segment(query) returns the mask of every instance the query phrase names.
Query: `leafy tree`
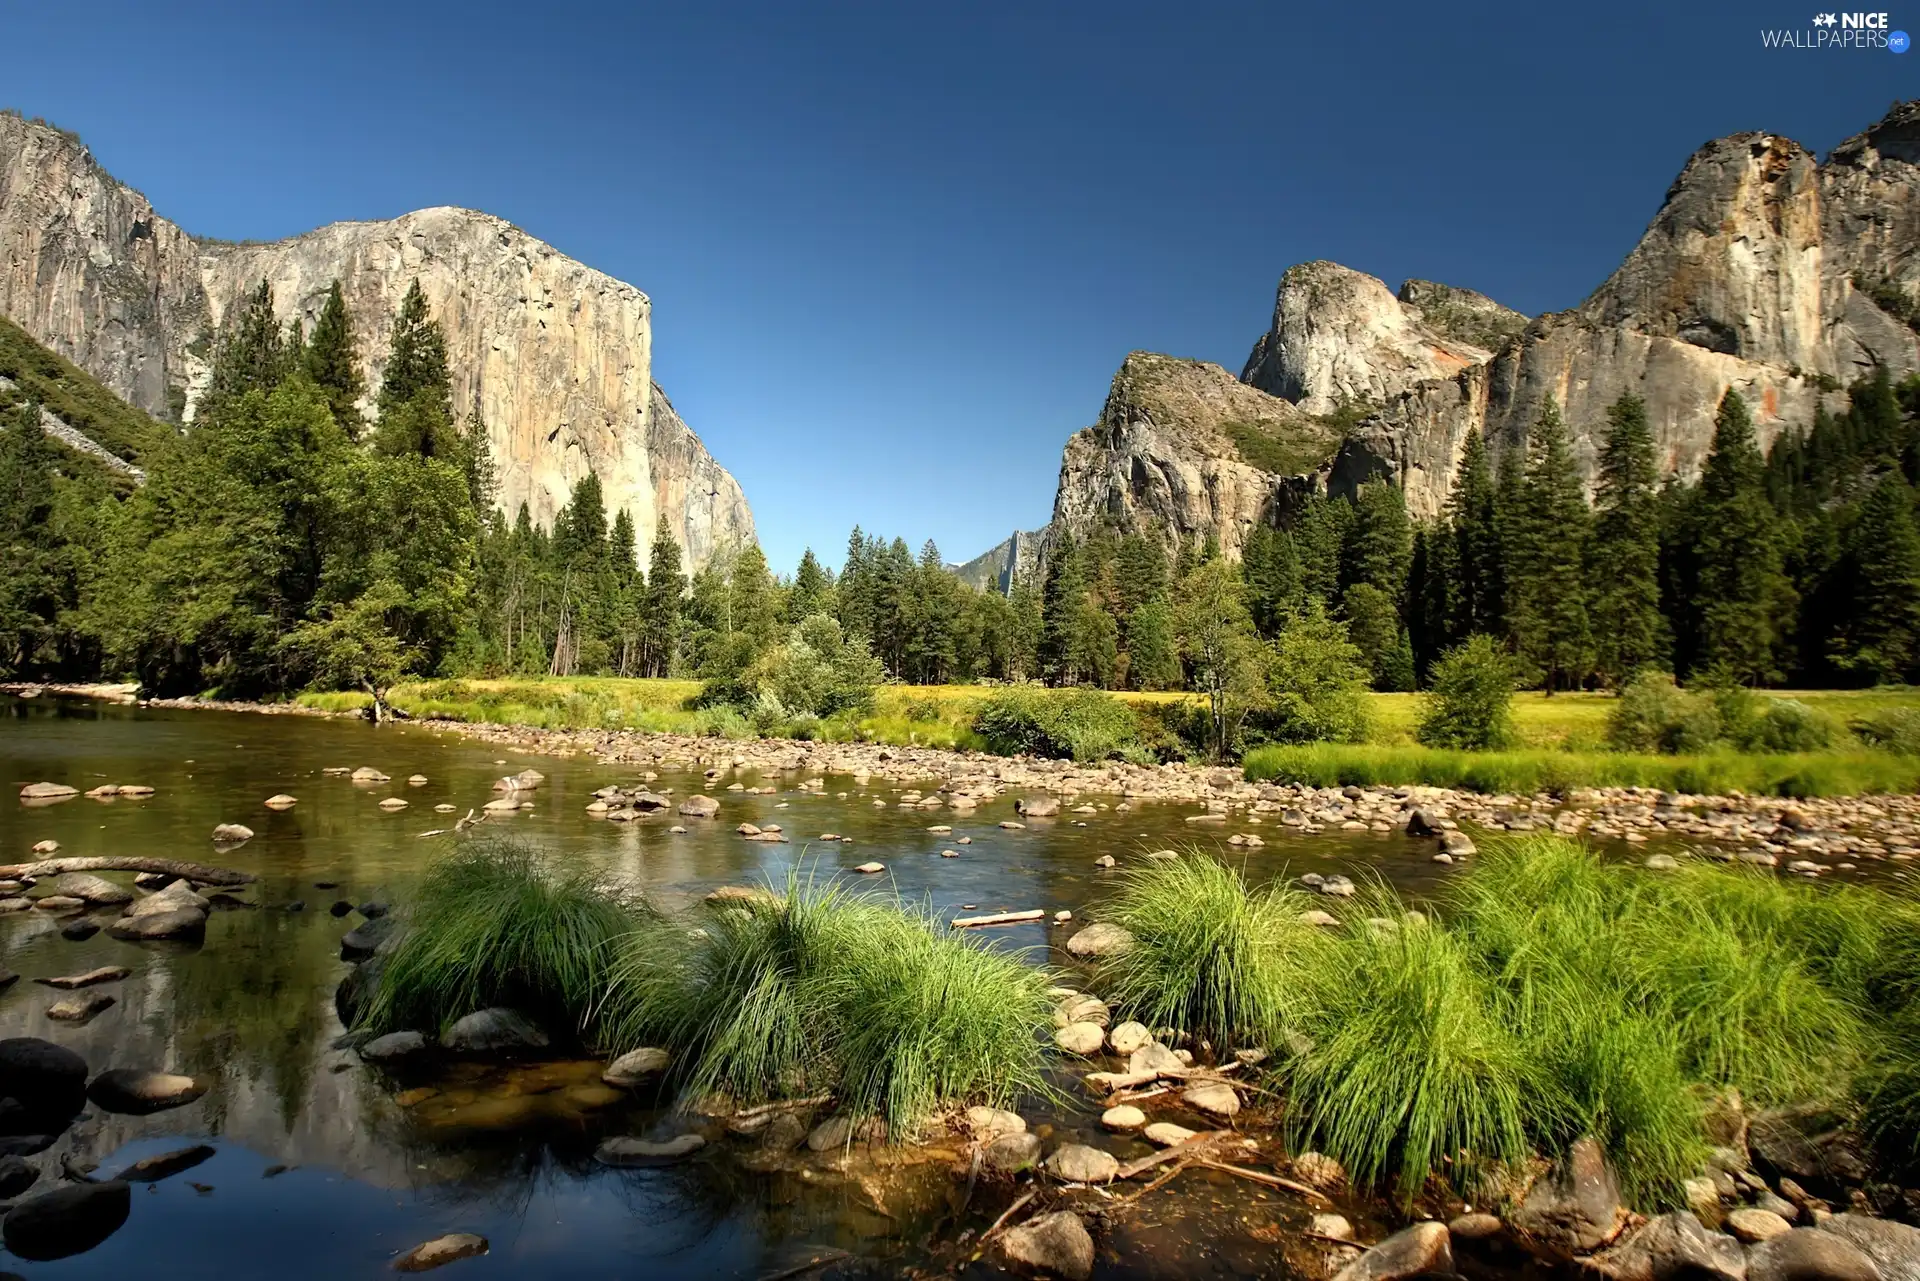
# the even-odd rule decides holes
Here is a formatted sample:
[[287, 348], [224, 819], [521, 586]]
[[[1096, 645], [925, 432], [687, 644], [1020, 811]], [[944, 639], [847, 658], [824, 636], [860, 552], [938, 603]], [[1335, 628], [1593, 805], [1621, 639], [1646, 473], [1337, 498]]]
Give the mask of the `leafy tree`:
[[1598, 670], [1617, 687], [1643, 667], [1663, 665], [1668, 653], [1665, 623], [1660, 611], [1660, 511], [1659, 480], [1651, 429], [1641, 399], [1627, 394], [1608, 408], [1609, 424], [1601, 454], [1597, 490], [1598, 515], [1589, 552], [1589, 578], [1595, 584], [1590, 608]]
[[1216, 759], [1226, 758], [1246, 715], [1265, 700], [1266, 652], [1253, 631], [1237, 566], [1219, 556], [1200, 563], [1176, 585], [1174, 605], [1175, 631], [1182, 653], [1194, 673], [1196, 686], [1208, 698], [1210, 750]]
[[1416, 737], [1427, 746], [1478, 751], [1501, 749], [1512, 741], [1511, 703], [1517, 666], [1512, 656], [1491, 637], [1477, 633], [1444, 654], [1434, 669], [1432, 689], [1426, 698]]
[[756, 700], [771, 699], [782, 714], [820, 717], [872, 711], [876, 686], [885, 678], [884, 668], [859, 638], [848, 638], [837, 620], [826, 614], [814, 614], [793, 626], [784, 641], [756, 660], [743, 682], [746, 693]]
[[358, 364], [351, 321], [339, 280], [334, 279], [305, 353], [306, 374], [323, 393], [336, 423], [351, 441], [358, 441], [365, 425], [358, 404], [365, 393], [365, 383]]
[[393, 713], [387, 695], [410, 672], [418, 656], [398, 635], [408, 612], [408, 595], [394, 580], [379, 577], [351, 601], [337, 608], [322, 606], [319, 617], [303, 622], [281, 642], [281, 647], [300, 660], [316, 682], [329, 687], [362, 689], [372, 698], [371, 717], [377, 725]]
[[1700, 488], [1695, 548], [1698, 564], [1697, 589], [1700, 601], [1698, 670], [1724, 663], [1743, 681], [1758, 682], [1778, 677], [1780, 644], [1791, 634], [1795, 603], [1791, 586], [1782, 572], [1782, 548], [1776, 513], [1765, 496], [1763, 464], [1744, 399], [1730, 389], [1722, 399]]
[[1370, 711], [1366, 692], [1372, 676], [1361, 650], [1350, 642], [1345, 625], [1330, 615], [1317, 597], [1312, 598], [1276, 639], [1268, 669], [1268, 691], [1272, 706], [1270, 734], [1278, 740], [1288, 742], [1363, 742], [1370, 731]]

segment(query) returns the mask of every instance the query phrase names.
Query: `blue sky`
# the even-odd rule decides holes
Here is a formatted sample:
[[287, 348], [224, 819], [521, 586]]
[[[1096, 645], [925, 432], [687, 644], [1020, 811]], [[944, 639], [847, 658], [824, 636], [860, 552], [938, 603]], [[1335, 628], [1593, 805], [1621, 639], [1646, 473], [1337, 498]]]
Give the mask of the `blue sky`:
[[[1920, 89], [1920, 54], [1762, 49], [1761, 26], [1806, 28], [1814, 10], [1793, 2], [1549, 5], [1000, 3], [502, 4], [138, 5], [102, 0], [84, 7], [8, 5], [0, 101], [80, 132], [103, 163], [193, 234], [274, 239], [342, 218], [378, 218], [437, 203], [484, 208], [649, 293], [654, 303], [656, 376], [686, 419], [745, 487], [772, 563], [788, 571], [808, 544], [837, 564], [850, 526], [937, 543], [956, 562], [1048, 517], [1064, 440], [1096, 417], [1111, 376], [1128, 350], [1152, 349], [1240, 368], [1288, 264], [1323, 256], [1398, 282], [1409, 274], [1474, 287], [1528, 313], [1576, 305], [1633, 244], [1691, 150], [1713, 136], [1751, 128], [1785, 133], [1822, 152]], [[1891, 20], [1920, 32], [1920, 4]]]

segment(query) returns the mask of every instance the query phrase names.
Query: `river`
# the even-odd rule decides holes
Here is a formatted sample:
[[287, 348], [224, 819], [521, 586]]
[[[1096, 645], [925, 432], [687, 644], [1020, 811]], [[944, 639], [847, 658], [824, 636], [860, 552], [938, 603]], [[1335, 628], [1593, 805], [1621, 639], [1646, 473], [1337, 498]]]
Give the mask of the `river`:
[[[1125, 860], [1168, 846], [1218, 849], [1258, 880], [1287, 874], [1376, 872], [1416, 895], [1447, 872], [1428, 861], [1432, 845], [1386, 834], [1187, 824], [1198, 807], [1088, 798], [1098, 809], [1009, 828], [1011, 795], [964, 814], [900, 807], [901, 783], [829, 777], [823, 794], [798, 791], [799, 777], [724, 776], [713, 784], [722, 809], [710, 822], [664, 815], [619, 825], [584, 812], [595, 788], [635, 782], [631, 768], [503, 750], [437, 727], [211, 711], [160, 710], [48, 696], [0, 699], [0, 773], [14, 793], [27, 782], [147, 784], [150, 798], [0, 804], [0, 861], [27, 860], [35, 842], [57, 840], [62, 855], [147, 855], [212, 862], [257, 874], [239, 905], [214, 911], [201, 947], [63, 938], [60, 921], [36, 910], [0, 917], [0, 962], [24, 977], [0, 993], [0, 1037], [41, 1036], [81, 1053], [92, 1071], [128, 1066], [193, 1074], [210, 1086], [197, 1103], [143, 1118], [90, 1112], [35, 1162], [49, 1187], [65, 1161], [111, 1174], [137, 1159], [204, 1141], [215, 1154], [188, 1172], [137, 1188], [128, 1223], [94, 1250], [52, 1263], [0, 1262], [26, 1277], [376, 1277], [418, 1241], [455, 1231], [486, 1235], [491, 1253], [453, 1265], [452, 1277], [631, 1274], [651, 1277], [764, 1278], [841, 1250], [849, 1259], [812, 1275], [894, 1275], [934, 1259], [933, 1241], [980, 1229], [1009, 1198], [966, 1194], [944, 1169], [862, 1180], [818, 1179], [798, 1170], [753, 1174], [713, 1149], [687, 1164], [649, 1171], [597, 1168], [590, 1155], [601, 1137], [644, 1131], [660, 1114], [637, 1103], [606, 1106], [591, 1065], [530, 1071], [466, 1069], [441, 1082], [433, 1104], [409, 1106], [344, 1048], [331, 996], [343, 974], [339, 939], [362, 918], [328, 909], [375, 900], [403, 905], [421, 869], [456, 838], [428, 835], [487, 802], [493, 779], [531, 767], [547, 775], [531, 812], [489, 821], [553, 853], [635, 882], [664, 904], [685, 904], [719, 885], [782, 881], [795, 865], [947, 914], [1035, 908], [1085, 915], [1102, 891], [1101, 854]], [[1280, 1275], [1273, 1233], [1299, 1206], [1263, 1189], [1197, 1171], [1157, 1213], [1116, 1226], [1103, 1247], [1099, 1276]], [[81, 1027], [49, 1020], [44, 1011], [61, 994], [30, 980], [107, 965], [130, 966], [131, 976], [102, 986], [117, 1002]], [[1066, 928], [1045, 923], [992, 930], [991, 943], [1067, 969]], [[790, 844], [750, 842], [734, 833], [739, 822], [781, 825]], [[257, 833], [240, 847], [215, 851], [215, 824], [244, 823]], [[709, 784], [699, 771], [655, 781], [683, 796]], [[393, 781], [367, 787], [330, 771], [367, 765]], [[1093, 1116], [1067, 1113], [1045, 1123], [1097, 1136]], [[1149, 1149], [1131, 1140], [1098, 1137], [1123, 1158]], [[1233, 831], [1261, 833], [1262, 848], [1227, 847]], [[270, 811], [262, 801], [280, 792], [298, 798], [292, 809]], [[869, 859], [888, 865], [883, 876], [852, 876]], [[735, 781], [773, 794], [727, 792]]]

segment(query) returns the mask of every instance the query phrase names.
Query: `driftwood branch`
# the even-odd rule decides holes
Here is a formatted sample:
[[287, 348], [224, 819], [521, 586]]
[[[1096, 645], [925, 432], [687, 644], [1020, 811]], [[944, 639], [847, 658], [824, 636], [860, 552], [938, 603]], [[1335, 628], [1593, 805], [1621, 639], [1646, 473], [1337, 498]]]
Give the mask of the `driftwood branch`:
[[1254, 1182], [1289, 1191], [1316, 1201], [1331, 1204], [1331, 1200], [1318, 1190], [1300, 1182], [1226, 1163], [1203, 1159], [1195, 1162], [1206, 1168], [1222, 1171]]
[[35, 862], [0, 866], [0, 879], [36, 878], [74, 872], [124, 871], [140, 873], [156, 873], [205, 884], [228, 886], [238, 886], [254, 882], [258, 878], [252, 873], [184, 861], [146, 857], [121, 857], [84, 856], [46, 859]]
[[1235, 1137], [1231, 1130], [1217, 1130], [1199, 1134], [1182, 1142], [1121, 1166], [1111, 1181], [1116, 1182], [1132, 1179], [1147, 1170], [1172, 1160], [1199, 1156], [1202, 1150], [1226, 1138]]
[[1021, 1209], [1034, 1200], [1038, 1193], [1038, 1188], [1028, 1191], [1008, 1206], [979, 1239], [979, 1243], [983, 1246], [996, 1235], [1007, 1222]]
[[1042, 919], [1045, 915], [1043, 908], [967, 917], [952, 918], [951, 927], [956, 929], [1030, 922]]

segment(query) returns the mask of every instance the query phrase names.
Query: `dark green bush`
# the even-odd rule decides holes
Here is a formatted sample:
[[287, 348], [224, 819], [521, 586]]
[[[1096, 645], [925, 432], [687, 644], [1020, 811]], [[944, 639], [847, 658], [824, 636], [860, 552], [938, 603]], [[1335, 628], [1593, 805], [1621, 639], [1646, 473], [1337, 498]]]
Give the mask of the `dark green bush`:
[[1511, 708], [1517, 665], [1512, 655], [1489, 635], [1477, 634], [1446, 652], [1434, 666], [1432, 689], [1427, 696], [1416, 737], [1425, 746], [1483, 751], [1498, 750], [1513, 742]]

